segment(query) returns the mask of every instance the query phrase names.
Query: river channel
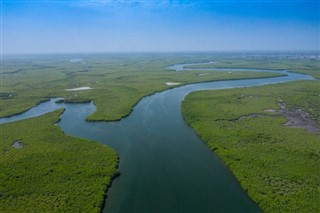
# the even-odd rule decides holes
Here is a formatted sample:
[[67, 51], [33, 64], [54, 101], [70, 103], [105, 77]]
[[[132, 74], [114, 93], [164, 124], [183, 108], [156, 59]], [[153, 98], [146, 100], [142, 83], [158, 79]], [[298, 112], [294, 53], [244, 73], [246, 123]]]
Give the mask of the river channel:
[[[193, 91], [248, 87], [299, 80], [312, 80], [311, 76], [284, 71], [271, 70], [274, 72], [287, 74], [287, 76], [267, 78], [240, 80], [230, 80], [191, 84], [171, 89], [145, 97], [136, 105], [129, 116], [117, 122], [86, 122], [84, 118], [96, 110], [94, 103], [76, 104], [55, 103], [56, 99], [45, 102], [20, 115], [0, 119], [1, 123], [9, 122], [39, 115], [62, 107], [66, 109], [61, 116], [61, 120], [58, 124], [66, 134], [96, 141], [107, 145], [116, 150], [120, 157], [119, 171], [121, 175], [113, 181], [112, 186], [108, 191], [103, 212], [261, 212], [257, 204], [252, 201], [223, 162], [201, 141], [192, 128], [186, 125], [182, 117], [180, 110], [181, 103], [186, 95]], [[187, 64], [181, 64], [167, 67], [176, 71], [184, 71], [189, 70], [182, 68]], [[205, 71], [216, 70], [231, 70], [231, 69], [200, 69]], [[232, 69], [234, 71], [244, 71], [241, 69]], [[272, 71], [252, 69], [254, 71]]]

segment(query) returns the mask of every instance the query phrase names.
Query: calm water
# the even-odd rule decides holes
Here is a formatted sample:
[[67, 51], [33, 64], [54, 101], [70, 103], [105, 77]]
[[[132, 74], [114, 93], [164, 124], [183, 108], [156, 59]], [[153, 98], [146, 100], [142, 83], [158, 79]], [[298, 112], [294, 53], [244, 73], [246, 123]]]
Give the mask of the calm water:
[[[193, 84], [168, 90], [143, 98], [134, 109], [130, 116], [118, 122], [87, 122], [83, 119], [95, 110], [94, 103], [80, 104], [55, 104], [54, 100], [39, 105], [32, 110], [43, 109], [40, 107], [49, 105], [49, 111], [63, 107], [67, 109], [61, 116], [60, 126], [66, 134], [98, 141], [115, 149], [120, 157], [119, 169], [121, 176], [114, 180], [112, 187], [108, 190], [105, 208], [102, 212], [261, 212], [259, 208], [247, 195], [225, 165], [211, 152], [190, 127], [185, 124], [180, 112], [180, 105], [185, 96], [192, 91], [256, 86], [289, 81], [307, 79], [313, 79], [309, 76], [281, 71], [277, 71], [289, 75], [285, 77], [259, 79], [223, 81]], [[18, 116], [21, 120], [27, 112]], [[14, 119], [14, 116], [6, 119]], [[5, 122], [1, 118], [0, 122]]]

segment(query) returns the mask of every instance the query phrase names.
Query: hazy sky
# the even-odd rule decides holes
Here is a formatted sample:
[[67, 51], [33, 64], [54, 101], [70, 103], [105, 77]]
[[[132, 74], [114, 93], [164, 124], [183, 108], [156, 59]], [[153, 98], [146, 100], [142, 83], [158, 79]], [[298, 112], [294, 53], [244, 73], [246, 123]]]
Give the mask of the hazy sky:
[[320, 0], [195, 0], [191, 1], [159, 0], [140, 0], [136, 1], [112, 0], [68, 0], [40, 0], [1, 0], [2, 19], [1, 23], [2, 53], [54, 53], [77, 52], [115, 52], [138, 51], [221, 51], [244, 50], [320, 50]]

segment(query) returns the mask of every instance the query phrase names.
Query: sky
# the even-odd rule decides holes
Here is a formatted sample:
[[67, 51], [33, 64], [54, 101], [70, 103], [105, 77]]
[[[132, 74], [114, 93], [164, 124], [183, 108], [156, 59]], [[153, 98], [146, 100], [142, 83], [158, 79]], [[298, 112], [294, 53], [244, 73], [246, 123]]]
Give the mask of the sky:
[[13, 0], [1, 0], [1, 53], [6, 54], [52, 53], [130, 52], [169, 52], [192, 51], [312, 51], [320, 51], [320, 0], [184, 0], [139, 0], [135, 1], [123, 0]]

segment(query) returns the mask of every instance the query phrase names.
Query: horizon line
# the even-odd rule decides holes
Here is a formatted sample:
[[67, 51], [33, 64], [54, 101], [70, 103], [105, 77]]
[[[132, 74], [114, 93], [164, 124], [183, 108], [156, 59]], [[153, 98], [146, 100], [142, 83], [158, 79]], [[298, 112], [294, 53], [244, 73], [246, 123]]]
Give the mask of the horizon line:
[[75, 52], [36, 52], [22, 53], [24, 52], [18, 53], [1, 53], [2, 56], [19, 55], [59, 55], [80, 54], [127, 54], [148, 53], [150, 54], [155, 53], [316, 53], [320, 54], [320, 50], [319, 49], [316, 49], [312, 50], [205, 50], [201, 51], [201, 50], [197, 51], [193, 50], [187, 51], [189, 50], [183, 51], [95, 51], [81, 52], [83, 51]]

